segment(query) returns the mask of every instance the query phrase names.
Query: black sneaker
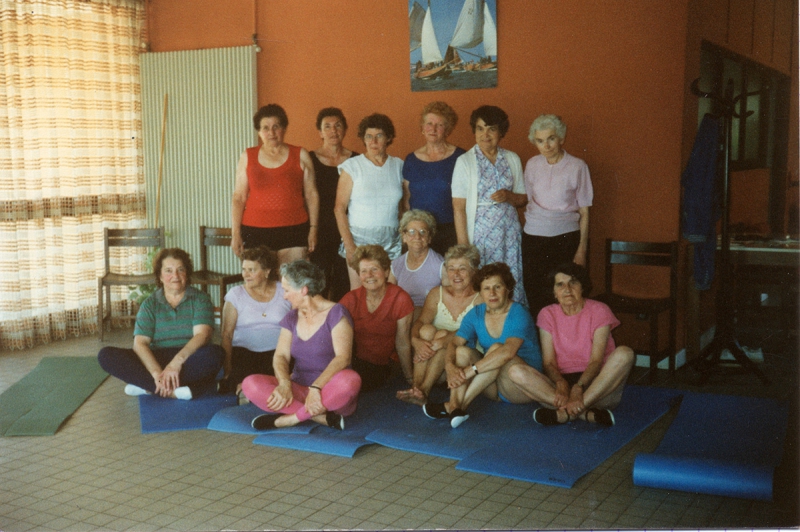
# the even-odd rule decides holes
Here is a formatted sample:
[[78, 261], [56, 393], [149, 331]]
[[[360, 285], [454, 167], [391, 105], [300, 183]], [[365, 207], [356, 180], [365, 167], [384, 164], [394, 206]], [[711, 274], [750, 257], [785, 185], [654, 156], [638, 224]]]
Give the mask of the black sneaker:
[[281, 417], [281, 414], [263, 414], [253, 418], [251, 422], [251, 426], [256, 430], [262, 431], [276, 428], [275, 426], [275, 422], [277, 418]]
[[444, 403], [427, 403], [422, 406], [423, 413], [428, 417], [432, 419], [444, 419], [450, 417], [449, 413], [446, 411]]
[[601, 408], [590, 408], [587, 413], [587, 421], [589, 413], [593, 414], [593, 422], [599, 425], [610, 427], [615, 426], [615, 419], [612, 412], [610, 410]]
[[327, 426], [339, 430], [344, 430], [345, 426], [344, 417], [336, 413], [328, 411], [326, 414], [326, 420]]
[[558, 414], [556, 410], [548, 408], [537, 408], [533, 413], [533, 419], [539, 424], [547, 426], [559, 425]]

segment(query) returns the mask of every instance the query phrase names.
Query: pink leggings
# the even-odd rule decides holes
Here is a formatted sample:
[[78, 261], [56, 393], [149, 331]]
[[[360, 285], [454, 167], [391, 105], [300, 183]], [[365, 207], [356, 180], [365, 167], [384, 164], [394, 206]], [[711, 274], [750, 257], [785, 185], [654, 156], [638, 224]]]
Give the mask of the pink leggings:
[[[321, 394], [322, 403], [326, 410], [335, 412], [343, 416], [349, 416], [356, 411], [358, 394], [361, 386], [361, 379], [357, 372], [350, 369], [345, 369], [335, 374], [322, 389]], [[255, 405], [261, 409], [270, 412], [274, 412], [267, 407], [267, 400], [278, 383], [277, 378], [270, 375], [256, 374], [246, 377], [242, 383], [242, 390], [246, 397]], [[293, 398], [292, 402], [278, 413], [285, 414], [296, 414], [300, 421], [307, 421], [311, 417], [305, 408], [305, 402], [309, 388], [293, 382], [291, 383]]]

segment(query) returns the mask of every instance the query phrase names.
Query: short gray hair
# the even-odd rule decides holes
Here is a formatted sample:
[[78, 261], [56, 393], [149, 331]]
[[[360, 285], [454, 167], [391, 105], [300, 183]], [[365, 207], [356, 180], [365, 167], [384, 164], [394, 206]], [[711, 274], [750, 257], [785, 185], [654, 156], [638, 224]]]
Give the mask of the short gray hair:
[[305, 287], [308, 289], [308, 294], [313, 297], [322, 293], [325, 288], [325, 276], [321, 269], [316, 265], [306, 260], [297, 260], [292, 262], [284, 264], [280, 267], [280, 271], [281, 275], [294, 289], [299, 290]]
[[559, 116], [551, 114], [542, 114], [535, 119], [530, 127], [528, 138], [531, 143], [535, 143], [535, 133], [538, 131], [553, 129], [557, 137], [563, 141], [565, 139], [567, 131], [567, 127]]
[[399, 229], [401, 233], [405, 231], [409, 223], [416, 221], [421, 222], [427, 225], [432, 238], [436, 232], [436, 221], [432, 214], [426, 211], [418, 209], [412, 209], [405, 212], [402, 217], [399, 224]]
[[459, 244], [449, 248], [445, 255], [445, 268], [451, 260], [463, 258], [467, 260], [471, 268], [476, 272], [480, 267], [480, 251], [476, 246], [469, 244]]

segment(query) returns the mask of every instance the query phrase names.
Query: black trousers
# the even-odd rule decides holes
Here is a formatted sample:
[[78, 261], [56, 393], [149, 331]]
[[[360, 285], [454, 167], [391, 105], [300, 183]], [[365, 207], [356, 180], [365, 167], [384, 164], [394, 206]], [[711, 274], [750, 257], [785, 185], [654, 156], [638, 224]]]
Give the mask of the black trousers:
[[560, 264], [573, 261], [580, 242], [580, 230], [552, 237], [534, 236], [523, 232], [522, 237], [523, 272], [523, 282], [531, 313], [535, 320], [538, 316], [539, 311], [546, 306], [555, 302], [553, 288], [549, 278], [549, 273]]

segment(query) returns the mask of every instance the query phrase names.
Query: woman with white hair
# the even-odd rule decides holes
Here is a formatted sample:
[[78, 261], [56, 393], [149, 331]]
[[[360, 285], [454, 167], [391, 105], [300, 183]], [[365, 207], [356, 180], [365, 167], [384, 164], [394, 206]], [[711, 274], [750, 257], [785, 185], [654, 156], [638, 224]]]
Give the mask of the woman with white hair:
[[548, 279], [548, 272], [559, 264], [566, 262], [573, 262], [582, 266], [587, 265], [589, 222], [589, 208], [592, 204], [593, 190], [588, 167], [584, 161], [567, 153], [563, 149], [567, 129], [560, 117], [550, 114], [543, 114], [536, 118], [530, 127], [528, 139], [538, 148], [540, 154], [527, 161], [524, 173], [525, 188], [528, 198], [522, 240], [524, 286], [532, 315], [536, 316], [541, 308], [550, 304], [552, 299], [552, 286]]

